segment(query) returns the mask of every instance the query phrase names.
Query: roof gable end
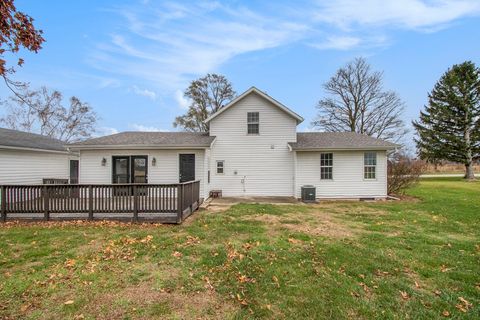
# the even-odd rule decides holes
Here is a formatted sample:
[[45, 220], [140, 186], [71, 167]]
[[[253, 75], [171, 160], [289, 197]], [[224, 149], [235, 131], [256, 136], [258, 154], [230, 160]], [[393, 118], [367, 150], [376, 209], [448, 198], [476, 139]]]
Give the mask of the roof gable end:
[[249, 95], [253, 93], [257, 94], [277, 107], [289, 115], [297, 121], [297, 124], [300, 124], [304, 119], [299, 115], [287, 107], [264, 92], [260, 90], [255, 87], [252, 87], [246, 91], [238, 96], [225, 106], [220, 109], [205, 120], [206, 124], [236, 104], [244, 98]]

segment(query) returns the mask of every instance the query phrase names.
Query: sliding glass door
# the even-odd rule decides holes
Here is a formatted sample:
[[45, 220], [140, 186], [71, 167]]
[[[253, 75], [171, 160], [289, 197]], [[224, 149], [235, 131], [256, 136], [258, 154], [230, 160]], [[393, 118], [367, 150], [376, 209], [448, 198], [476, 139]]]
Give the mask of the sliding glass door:
[[[112, 183], [115, 184], [146, 183], [148, 183], [148, 156], [112, 156]], [[133, 190], [131, 187], [120, 187], [115, 189], [115, 194], [118, 195], [132, 194]], [[139, 193], [143, 193], [145, 190], [139, 190]]]

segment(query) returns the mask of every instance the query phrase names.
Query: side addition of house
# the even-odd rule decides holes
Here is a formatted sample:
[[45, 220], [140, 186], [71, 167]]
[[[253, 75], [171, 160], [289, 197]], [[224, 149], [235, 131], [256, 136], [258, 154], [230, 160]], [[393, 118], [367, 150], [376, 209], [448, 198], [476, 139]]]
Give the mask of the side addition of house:
[[207, 119], [210, 129], [210, 133], [166, 132], [125, 132], [69, 145], [69, 149], [80, 153], [80, 183], [90, 184], [127, 183], [153, 183], [158, 184], [183, 182], [200, 179], [200, 196], [207, 199], [211, 190], [220, 190], [223, 196], [287, 196], [300, 197], [301, 186], [310, 185], [316, 187], [316, 198], [385, 198], [387, 194], [387, 154], [397, 146], [385, 141], [354, 133], [301, 133], [296, 130], [303, 118], [262, 91], [252, 87]]
[[9, 184], [24, 184], [22, 185], [42, 184], [45, 180], [65, 180], [63, 182], [78, 183], [78, 158], [76, 154], [68, 152], [65, 146], [65, 142], [42, 135], [8, 129], [0, 128], [0, 185]]

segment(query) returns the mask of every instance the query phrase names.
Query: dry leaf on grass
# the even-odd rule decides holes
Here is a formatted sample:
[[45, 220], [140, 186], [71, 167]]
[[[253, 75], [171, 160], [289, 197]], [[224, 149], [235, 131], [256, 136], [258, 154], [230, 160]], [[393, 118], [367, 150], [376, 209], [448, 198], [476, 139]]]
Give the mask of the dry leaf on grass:
[[445, 317], [449, 317], [450, 316], [450, 312], [446, 310], [445, 309], [442, 313], [443, 316]]
[[180, 252], [176, 251], [172, 253], [172, 257], [173, 256], [177, 258], [180, 258], [184, 255]]
[[458, 297], [458, 300], [460, 300], [460, 303], [456, 305], [456, 308], [462, 312], [466, 313], [473, 305], [468, 301], [462, 297]]
[[246, 300], [246, 299], [241, 297], [240, 294], [237, 294], [236, 297], [237, 301], [243, 306], [247, 306], [248, 304]]
[[67, 259], [64, 264], [65, 266], [65, 267], [69, 268], [73, 268], [75, 266], [76, 262], [76, 260], [74, 259]]
[[365, 293], [369, 293], [370, 291], [370, 289], [365, 283], [361, 282], [360, 281], [359, 286], [360, 286], [362, 287]]
[[442, 273], [450, 271], [452, 268], [448, 268], [446, 265], [442, 265], [440, 269]]
[[277, 277], [276, 276], [272, 276], [272, 279], [278, 288], [280, 287], [279, 281]]
[[399, 291], [403, 300], [409, 300], [410, 298], [410, 297], [406, 291]]
[[288, 238], [288, 242], [292, 243], [293, 244], [298, 244], [302, 243], [302, 241], [297, 239], [292, 238]]
[[73, 300], [69, 300], [65, 302], [64, 301], [64, 305], [70, 305], [74, 303], [74, 301]]

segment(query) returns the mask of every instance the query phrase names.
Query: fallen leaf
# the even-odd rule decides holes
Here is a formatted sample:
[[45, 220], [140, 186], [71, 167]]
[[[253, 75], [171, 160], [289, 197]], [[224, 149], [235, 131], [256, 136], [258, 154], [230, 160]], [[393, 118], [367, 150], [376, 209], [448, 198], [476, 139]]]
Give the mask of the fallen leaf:
[[407, 300], [411, 299], [410, 298], [410, 297], [406, 291], [399, 291], [401, 295], [402, 299]]
[[293, 244], [297, 244], [302, 243], [302, 241], [297, 239], [292, 238], [288, 238], [288, 242], [289, 242]]
[[445, 309], [442, 313], [443, 316], [445, 317], [449, 317], [450, 316], [450, 312], [446, 310]]
[[442, 265], [440, 269], [441, 271], [441, 272], [445, 273], [443, 272], [449, 272], [447, 271], [451, 270], [451, 268], [447, 268], [447, 266], [446, 265]]
[[421, 288], [419, 283], [416, 281], [415, 282], [415, 286], [417, 289]]
[[173, 256], [177, 258], [179, 258], [183, 256], [184, 255], [180, 252], [176, 251], [172, 253], [172, 257]]
[[75, 266], [76, 262], [76, 260], [74, 259], [67, 259], [65, 262], [65, 267], [69, 268], [73, 268]]
[[370, 291], [370, 289], [365, 283], [361, 282], [358, 284], [363, 288], [364, 292], [369, 293]]
[[70, 305], [74, 303], [74, 301], [73, 300], [69, 300], [65, 302], [64, 301], [64, 305]]
[[147, 235], [147, 236], [139, 241], [142, 243], [147, 243], [152, 242], [150, 241], [154, 238], [153, 237], [152, 235]]
[[466, 312], [473, 306], [472, 303], [471, 303], [462, 297], [458, 297], [458, 301], [459, 299], [461, 303], [457, 304], [456, 307], [460, 311], [465, 313]]
[[23, 304], [20, 309], [21, 312], [23, 313], [27, 311], [29, 309], [30, 305], [29, 303], [25, 303], [27, 304]]
[[272, 276], [272, 279], [279, 289], [279, 287], [280, 287], [278, 278], [276, 276]]

